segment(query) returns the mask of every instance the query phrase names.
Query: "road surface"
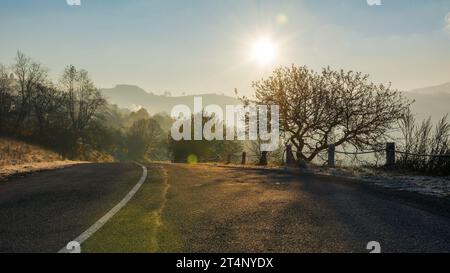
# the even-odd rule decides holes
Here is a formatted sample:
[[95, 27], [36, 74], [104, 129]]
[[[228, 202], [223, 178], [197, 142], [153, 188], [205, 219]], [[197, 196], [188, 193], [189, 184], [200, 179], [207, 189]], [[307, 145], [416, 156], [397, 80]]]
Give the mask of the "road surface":
[[21, 178], [15, 178], [7, 182], [0, 182], [0, 252], [51, 252], [55, 253], [95, 222], [118, 202], [137, 182], [142, 171], [139, 167], [133, 164], [85, 164], [67, 168], [44, 172]]
[[[375, 189], [339, 178], [292, 174], [281, 171], [224, 167], [208, 165], [154, 164], [148, 166], [149, 175], [142, 187], [125, 207], [82, 245], [82, 252], [368, 252], [365, 247], [370, 240], [380, 242], [382, 252], [450, 252], [450, 224], [448, 200], [428, 198], [422, 198], [417, 195]], [[142, 174], [142, 168], [133, 164], [87, 164], [64, 169], [45, 172], [0, 183], [0, 252], [56, 252], [88, 228], [119, 202], [134, 186]]]

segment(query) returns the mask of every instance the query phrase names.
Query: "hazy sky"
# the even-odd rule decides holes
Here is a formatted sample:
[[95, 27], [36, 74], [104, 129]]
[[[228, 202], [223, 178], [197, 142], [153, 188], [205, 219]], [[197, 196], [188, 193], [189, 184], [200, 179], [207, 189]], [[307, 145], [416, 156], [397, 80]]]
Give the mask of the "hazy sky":
[[[365, 0], [289, 0], [254, 1], [248, 0], [163, 0], [159, 1], [141, 0], [81, 0], [82, 6], [68, 6], [65, 0], [0, 0], [0, 63], [10, 64], [18, 49], [44, 64], [50, 69], [52, 77], [57, 78], [68, 63], [87, 69], [98, 86], [111, 87], [117, 84], [136, 84], [151, 92], [170, 91], [174, 94], [211, 92], [231, 94], [236, 87], [243, 93], [251, 91], [251, 82], [264, 76], [276, 66], [289, 64], [306, 65], [316, 69], [329, 65], [335, 68], [358, 70], [372, 75], [372, 79], [377, 82], [392, 82], [395, 87], [406, 89], [450, 82], [450, 0], [382, 0], [383, 6], [369, 6]], [[264, 66], [249, 60], [251, 47], [261, 37], [267, 37], [277, 43], [277, 54], [273, 64]]]

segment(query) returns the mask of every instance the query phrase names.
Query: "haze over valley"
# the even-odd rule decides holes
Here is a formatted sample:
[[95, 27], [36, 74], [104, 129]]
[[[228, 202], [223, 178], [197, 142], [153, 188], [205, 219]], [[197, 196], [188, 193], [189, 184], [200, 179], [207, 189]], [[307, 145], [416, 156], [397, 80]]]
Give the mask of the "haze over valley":
[[[102, 89], [100, 90], [110, 102], [117, 105], [121, 108], [125, 108], [134, 111], [142, 107], [146, 109], [149, 113], [154, 114], [163, 112], [170, 114], [172, 107], [178, 104], [182, 104], [187, 105], [193, 109], [193, 101], [195, 96], [202, 96], [203, 100], [203, 105], [215, 104], [220, 106], [224, 109], [224, 105], [233, 105], [242, 103], [237, 96], [228, 96], [220, 94], [216, 94], [212, 92], [207, 94], [192, 94], [181, 96], [172, 96], [168, 94], [160, 95], [149, 92], [135, 85], [131, 85], [119, 84], [112, 88]], [[420, 120], [431, 117], [433, 121], [437, 121], [445, 115], [450, 113], [450, 82], [442, 85], [419, 88], [403, 92], [404, 97], [414, 102], [411, 108], [417, 119]]]

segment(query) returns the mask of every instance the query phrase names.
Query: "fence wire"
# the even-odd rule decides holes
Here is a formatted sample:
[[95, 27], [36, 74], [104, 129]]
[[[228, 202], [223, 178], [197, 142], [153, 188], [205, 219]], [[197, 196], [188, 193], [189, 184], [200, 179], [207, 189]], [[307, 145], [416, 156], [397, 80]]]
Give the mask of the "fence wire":
[[[413, 156], [426, 157], [435, 157], [450, 158], [450, 154], [439, 155], [427, 154], [420, 154], [407, 152], [396, 150], [395, 149], [395, 153], [396, 153]], [[356, 152], [336, 151], [334, 152], [338, 154], [355, 155], [359, 155], [375, 153], [386, 152], [386, 149], [382, 149], [378, 150], [366, 151]]]
[[450, 158], [450, 154], [439, 155], [425, 154], [419, 154], [407, 152], [400, 151], [396, 151], [394, 152], [399, 153], [401, 154], [413, 156], [426, 157], [435, 157]]
[[338, 154], [355, 155], [371, 154], [374, 153], [384, 152], [387, 150], [383, 149], [379, 149], [381, 150], [364, 151], [358, 152], [352, 152], [340, 151], [336, 151], [334, 152]]

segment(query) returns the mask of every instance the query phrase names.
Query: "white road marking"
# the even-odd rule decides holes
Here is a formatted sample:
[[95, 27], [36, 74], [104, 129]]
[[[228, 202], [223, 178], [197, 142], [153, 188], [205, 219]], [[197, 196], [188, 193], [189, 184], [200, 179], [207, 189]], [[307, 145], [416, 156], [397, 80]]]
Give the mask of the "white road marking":
[[[114, 207], [89, 228], [71, 242], [78, 242], [80, 245], [97, 231], [117, 213], [121, 209], [129, 202], [139, 189], [145, 181], [147, 176], [147, 168], [139, 163], [134, 163], [140, 166], [143, 170], [143, 174], [138, 182], [124, 198]], [[68, 253], [72, 252], [72, 249], [68, 249], [66, 245], [57, 253]]]

